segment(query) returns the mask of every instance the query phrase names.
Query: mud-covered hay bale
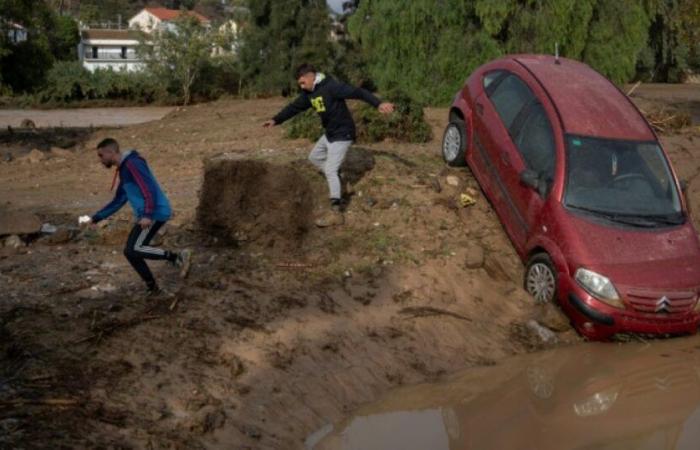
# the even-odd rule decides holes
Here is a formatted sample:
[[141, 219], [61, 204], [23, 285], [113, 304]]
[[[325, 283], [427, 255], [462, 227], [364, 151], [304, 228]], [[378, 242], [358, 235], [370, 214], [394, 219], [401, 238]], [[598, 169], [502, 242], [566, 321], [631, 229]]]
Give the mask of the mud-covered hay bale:
[[313, 204], [312, 190], [307, 180], [293, 166], [239, 158], [218, 156], [205, 161], [204, 177], [197, 214], [197, 220], [200, 230], [220, 238], [226, 245], [242, 241], [280, 250], [290, 250], [299, 248], [312, 224]]

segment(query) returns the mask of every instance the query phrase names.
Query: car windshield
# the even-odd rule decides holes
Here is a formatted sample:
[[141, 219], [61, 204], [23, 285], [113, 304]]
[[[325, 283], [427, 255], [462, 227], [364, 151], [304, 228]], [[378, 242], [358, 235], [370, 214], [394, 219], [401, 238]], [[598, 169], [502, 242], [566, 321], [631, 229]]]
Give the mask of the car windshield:
[[567, 182], [564, 204], [568, 207], [611, 220], [638, 226], [656, 226], [660, 224], [670, 225], [683, 223], [684, 219], [678, 192], [668, 164], [660, 147], [656, 142], [642, 142], [615, 140], [569, 135], [567, 139]]

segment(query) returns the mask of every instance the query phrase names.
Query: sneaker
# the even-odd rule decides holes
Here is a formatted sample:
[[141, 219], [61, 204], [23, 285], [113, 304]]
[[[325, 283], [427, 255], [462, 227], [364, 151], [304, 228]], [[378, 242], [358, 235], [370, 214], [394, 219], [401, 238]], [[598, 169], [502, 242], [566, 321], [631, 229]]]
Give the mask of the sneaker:
[[157, 298], [161, 296], [164, 292], [158, 285], [154, 285], [147, 288], [146, 297], [149, 298]]
[[188, 276], [191, 264], [192, 253], [190, 249], [185, 249], [179, 253], [175, 262], [176, 267], [180, 267], [180, 277], [185, 278]]
[[315, 223], [317, 227], [321, 227], [322, 228], [340, 225], [344, 225], [344, 217], [342, 213], [335, 210], [331, 210], [325, 214], [321, 217], [317, 219]]

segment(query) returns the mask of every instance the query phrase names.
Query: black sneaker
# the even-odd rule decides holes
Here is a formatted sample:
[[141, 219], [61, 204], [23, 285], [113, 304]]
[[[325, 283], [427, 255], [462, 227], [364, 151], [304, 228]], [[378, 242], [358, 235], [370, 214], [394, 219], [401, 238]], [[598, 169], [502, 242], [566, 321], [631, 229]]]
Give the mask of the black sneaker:
[[158, 297], [163, 294], [163, 292], [158, 285], [152, 285], [154, 286], [150, 286], [147, 288], [146, 297], [149, 298], [154, 298]]

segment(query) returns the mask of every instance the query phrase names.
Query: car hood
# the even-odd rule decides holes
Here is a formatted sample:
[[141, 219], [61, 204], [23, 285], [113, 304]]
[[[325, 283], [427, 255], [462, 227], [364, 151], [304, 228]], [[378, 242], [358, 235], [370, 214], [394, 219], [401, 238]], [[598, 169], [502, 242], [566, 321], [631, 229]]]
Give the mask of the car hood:
[[568, 221], [564, 221], [567, 225], [561, 237], [565, 242], [569, 242], [567, 259], [571, 264], [571, 273], [582, 266], [608, 277], [616, 284], [649, 288], [696, 289], [700, 284], [700, 243], [693, 227], [689, 221], [680, 226], [653, 229], [622, 227], [571, 214]]

